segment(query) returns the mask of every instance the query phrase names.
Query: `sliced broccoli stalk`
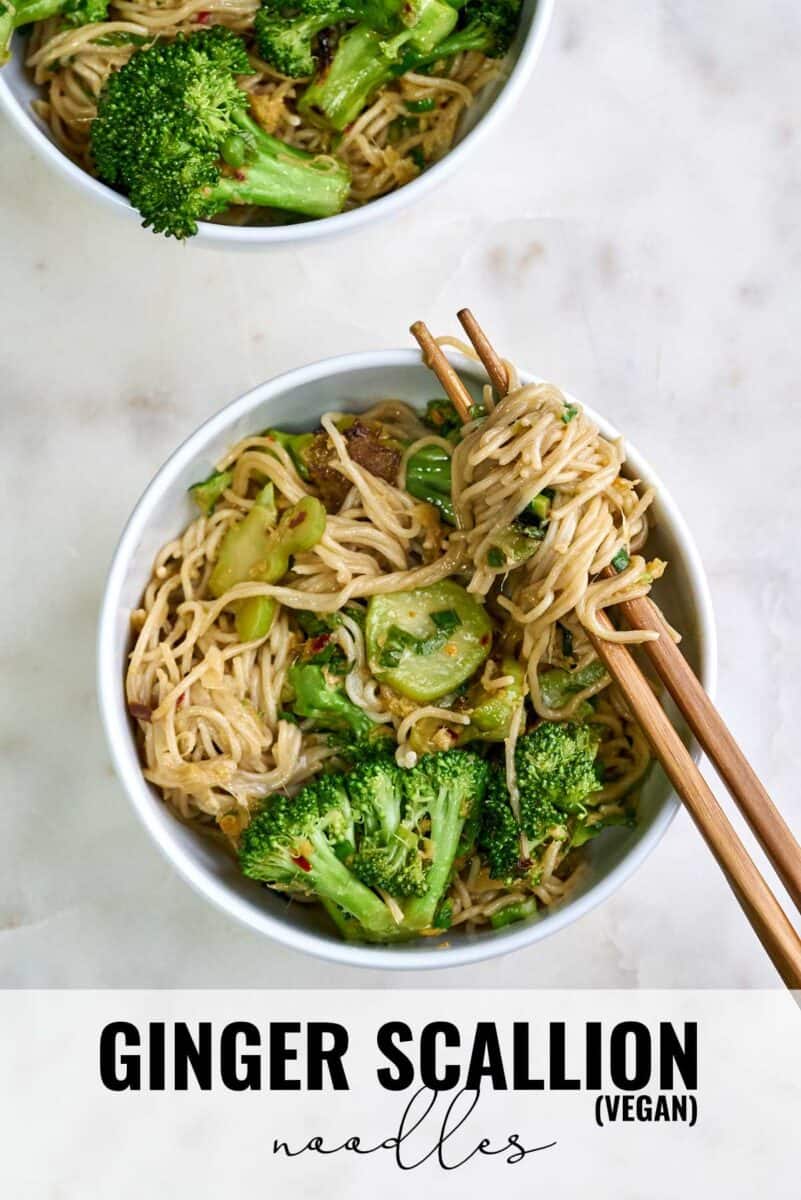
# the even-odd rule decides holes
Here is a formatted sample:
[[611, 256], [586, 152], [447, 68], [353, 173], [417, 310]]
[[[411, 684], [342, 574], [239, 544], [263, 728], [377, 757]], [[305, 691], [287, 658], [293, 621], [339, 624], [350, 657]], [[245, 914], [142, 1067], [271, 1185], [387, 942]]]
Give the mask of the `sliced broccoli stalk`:
[[231, 485], [233, 476], [231, 471], [214, 471], [204, 480], [191, 486], [188, 491], [202, 513], [207, 516], [211, 515], [224, 492]]
[[483, 687], [480, 681], [471, 688], [467, 696], [467, 707], [470, 717], [470, 725], [465, 727], [460, 737], [460, 744], [478, 737], [485, 741], [503, 741], [509, 736], [513, 719], [520, 708], [524, 695], [524, 672], [519, 662], [512, 658], [504, 658], [500, 665], [500, 675], [510, 680], [505, 686], [488, 691]]
[[289, 706], [297, 716], [312, 719], [323, 729], [336, 729], [344, 726], [359, 738], [366, 738], [373, 729], [375, 724], [363, 710], [351, 702], [342, 687], [333, 685], [329, 680], [323, 666], [302, 662], [291, 667], [288, 672], [288, 682], [294, 693], [294, 699]]
[[300, 477], [306, 482], [309, 478], [309, 471], [308, 452], [314, 441], [316, 435], [311, 432], [292, 434], [273, 428], [267, 430], [264, 436], [278, 443], [287, 451]]
[[451, 458], [445, 449], [437, 445], [430, 444], [422, 447], [408, 459], [406, 467], [406, 489], [410, 495], [434, 505], [439, 511], [444, 521], [451, 525], [456, 525], [454, 508], [451, 496]]
[[559, 668], [555, 668], [542, 673], [538, 680], [543, 701], [547, 707], [556, 710], [564, 707], [573, 696], [600, 683], [607, 678], [606, 668], [600, 660], [595, 659], [578, 670], [572, 672]]
[[237, 76], [252, 73], [244, 42], [229, 30], [217, 26], [137, 50], [123, 67], [109, 76], [98, 99], [98, 113], [90, 129], [91, 152], [99, 174], [106, 182], [123, 188], [143, 217], [145, 226], [180, 239], [196, 234], [198, 220], [208, 220], [231, 205], [245, 204], [275, 208], [315, 217], [329, 216], [343, 209], [351, 182], [346, 167], [302, 152], [265, 133], [250, 117], [248, 95], [238, 86]]
[[424, 894], [407, 901], [404, 906], [404, 927], [410, 931], [418, 931], [432, 927], [441, 900], [450, 881], [464, 826], [483, 801], [489, 768], [482, 758], [468, 750], [454, 750], [423, 757], [413, 769], [404, 774], [405, 807], [403, 824], [429, 848], [430, 860], [426, 876], [426, 889]]
[[313, 781], [292, 798], [275, 795], [264, 810], [253, 819], [242, 835], [239, 856], [240, 866], [245, 875], [282, 891], [318, 897], [330, 911], [334, 905], [358, 922], [360, 933], [369, 940], [388, 941], [398, 937], [398, 926], [386, 904], [357, 878], [337, 855], [336, 848], [345, 839], [353, 836], [353, 824], [347, 792], [340, 775], [327, 775]]
[[60, 16], [65, 23], [76, 26], [104, 21], [107, 16], [108, 0], [0, 0], [0, 67], [11, 57], [10, 44], [14, 31], [22, 26]]

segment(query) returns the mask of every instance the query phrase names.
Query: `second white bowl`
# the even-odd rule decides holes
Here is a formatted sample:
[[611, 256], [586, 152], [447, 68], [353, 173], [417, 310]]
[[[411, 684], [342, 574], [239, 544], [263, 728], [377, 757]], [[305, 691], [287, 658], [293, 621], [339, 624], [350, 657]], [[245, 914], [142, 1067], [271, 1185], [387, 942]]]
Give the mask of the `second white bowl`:
[[[495, 83], [489, 85], [476, 99], [458, 131], [456, 145], [442, 158], [405, 186], [359, 208], [327, 218], [273, 226], [238, 226], [201, 222], [192, 243], [251, 249], [269, 244], [310, 241], [337, 233], [355, 231], [374, 219], [390, 215], [426, 195], [437, 183], [445, 179], [481, 142], [512, 107], [536, 64], [552, 14], [553, 0], [524, 0], [519, 30], [506, 62], [504, 73]], [[141, 217], [124, 196], [83, 170], [54, 143], [47, 125], [33, 111], [30, 104], [39, 95], [24, 68], [26, 39], [17, 34], [13, 40], [11, 61], [0, 70], [0, 107], [44, 160], [69, 181], [130, 220], [141, 222]]]

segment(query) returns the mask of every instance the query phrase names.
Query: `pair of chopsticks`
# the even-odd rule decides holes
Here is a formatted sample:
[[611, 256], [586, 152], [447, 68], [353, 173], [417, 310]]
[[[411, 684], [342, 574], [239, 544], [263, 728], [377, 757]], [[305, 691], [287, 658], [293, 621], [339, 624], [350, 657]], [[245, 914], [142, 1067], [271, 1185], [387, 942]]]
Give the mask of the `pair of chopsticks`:
[[[655, 755], [691, 815], [727, 879], [742, 908], [787, 987], [801, 990], [801, 940], [738, 836], [626, 646], [590, 636], [595, 649], [628, 702]], [[631, 629], [657, 631], [661, 636], [642, 645], [699, 744], [704, 749], [775, 869], [796, 907], [801, 911], [801, 848], [679, 649], [669, 635], [658, 610], [647, 596], [619, 604], [618, 609]], [[464, 423], [470, 419], [474, 399], [424, 323], [417, 321], [410, 329], [422, 350], [425, 363], [433, 370]], [[457, 315], [484, 368], [499, 399], [508, 392], [508, 371], [470, 311], [464, 308]]]

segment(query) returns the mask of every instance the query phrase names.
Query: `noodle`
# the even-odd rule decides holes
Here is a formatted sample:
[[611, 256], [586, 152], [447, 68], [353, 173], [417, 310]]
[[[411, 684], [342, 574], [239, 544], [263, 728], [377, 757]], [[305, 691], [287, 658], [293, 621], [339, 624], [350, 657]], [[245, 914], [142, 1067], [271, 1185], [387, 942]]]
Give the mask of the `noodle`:
[[[297, 102], [308, 81], [285, 77], [259, 58], [251, 46], [252, 74], [240, 81], [250, 97], [253, 116], [266, 131], [293, 146], [320, 155], [333, 155], [347, 164], [353, 177], [347, 207], [357, 207], [409, 182], [421, 172], [420, 154], [428, 164], [444, 156], [453, 144], [460, 119], [477, 94], [501, 72], [501, 63], [474, 51], [458, 54], [442, 65], [442, 75], [420, 75], [410, 72], [382, 88], [370, 105], [341, 136], [308, 123], [297, 113]], [[65, 152], [87, 171], [94, 174], [89, 148], [89, 136], [99, 93], [109, 73], [122, 67], [137, 47], [218, 24], [249, 37], [261, 0], [113, 0], [107, 21], [72, 28], [55, 18], [34, 25], [25, 62], [43, 95], [33, 105]], [[242, 206], [216, 220], [241, 223], [276, 220], [263, 210]], [[410, 118], [406, 102], [433, 99], [434, 109]]]
[[[134, 639], [126, 679], [126, 698], [138, 724], [145, 775], [181, 817], [218, 830], [234, 845], [256, 807], [274, 791], [292, 795], [316, 772], [341, 763], [341, 749], [310, 720], [296, 720], [283, 709], [288, 670], [310, 638], [296, 614], [340, 614], [329, 640], [343, 660], [342, 685], [350, 702], [394, 735], [398, 763], [409, 768], [422, 753], [450, 748], [472, 723], [458, 695], [418, 705], [373, 676], [363, 628], [364, 600], [455, 578], [490, 607], [504, 661], [514, 657], [523, 669], [527, 702], [537, 717], [560, 720], [578, 715], [597, 732], [603, 785], [586, 799], [588, 829], [629, 819], [635, 793], [650, 764], [649, 747], [614, 685], [599, 666], [588, 634], [619, 641], [643, 641], [647, 634], [605, 628], [597, 619], [605, 607], [647, 592], [665, 565], [642, 557], [652, 493], [623, 476], [623, 442], [605, 440], [586, 415], [549, 384], [520, 385], [511, 367], [513, 387], [507, 398], [468, 424], [456, 446], [428, 431], [414, 410], [398, 401], [383, 401], [361, 417], [406, 442], [393, 483], [352, 458], [341, 414], [324, 413], [320, 424], [330, 449], [330, 470], [343, 479], [344, 501], [328, 512], [324, 534], [313, 549], [300, 552], [280, 583], [243, 582], [214, 597], [208, 584], [224, 535], [250, 509], [265, 478], [273, 482], [280, 510], [317, 491], [311, 480], [301, 478], [288, 451], [270, 436], [246, 436], [218, 465], [232, 474], [212, 514], [199, 516], [159, 552], [141, 606], [132, 616]], [[534, 863], [530, 874], [508, 883], [493, 879], [475, 853], [461, 864], [450, 891], [453, 924], [474, 930], [528, 895], [548, 907], [575, 885], [580, 862], [567, 825], [555, 825], [539, 844], [521, 843], [521, 857]], [[429, 505], [404, 490], [409, 456], [427, 444], [452, 449], [452, 496], [458, 527], [442, 525]], [[533, 554], [521, 563], [499, 565], [492, 555], [518, 514], [546, 488], [551, 499], [547, 527]], [[272, 596], [279, 606], [268, 635], [247, 643], [238, 639], [231, 607], [252, 596]], [[525, 701], [519, 703], [502, 749], [511, 807], [519, 815], [514, 748], [529, 719]], [[578, 679], [564, 704], [554, 708], [543, 693], [545, 674], [556, 670]], [[478, 673], [484, 692], [497, 695], [514, 680], [493, 658]], [[627, 562], [613, 578], [599, 578], [604, 567], [623, 553]]]

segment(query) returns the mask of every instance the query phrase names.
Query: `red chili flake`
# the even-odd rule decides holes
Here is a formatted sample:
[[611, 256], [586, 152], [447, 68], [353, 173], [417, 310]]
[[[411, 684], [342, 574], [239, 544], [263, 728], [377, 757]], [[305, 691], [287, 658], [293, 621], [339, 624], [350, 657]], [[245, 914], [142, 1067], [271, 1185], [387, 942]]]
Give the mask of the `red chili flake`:
[[235, 173], [235, 177], [239, 182], [243, 182], [247, 179], [245, 172], [241, 170], [237, 170]]
[[202, 11], [197, 14], [196, 18], [196, 23], [205, 25], [209, 23], [212, 15], [210, 11]]
[[148, 722], [152, 721], [152, 709], [147, 705], [136, 702], [131, 702], [128, 706], [129, 713], [136, 719]]
[[306, 520], [308, 514], [304, 511], [301, 511], [294, 516], [289, 522], [290, 528], [296, 528]]
[[490, 635], [485, 633], [480, 639], [480, 645], [487, 645], [490, 640]]
[[310, 655], [315, 655], [321, 652], [331, 640], [331, 635], [327, 633], [323, 633], [312, 638], [308, 644]]
[[312, 868], [308, 860], [303, 855], [299, 855], [292, 858], [292, 861], [297, 867], [305, 872], [310, 872]]

